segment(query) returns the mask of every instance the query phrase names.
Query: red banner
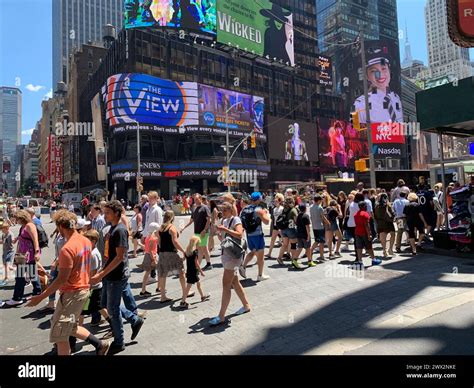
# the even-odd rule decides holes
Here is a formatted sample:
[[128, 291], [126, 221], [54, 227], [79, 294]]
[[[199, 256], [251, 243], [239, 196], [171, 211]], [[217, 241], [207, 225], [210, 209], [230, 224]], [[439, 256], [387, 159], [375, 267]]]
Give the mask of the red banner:
[[372, 135], [372, 140], [373, 144], [384, 144], [388, 143], [399, 144], [405, 144], [405, 137], [403, 125], [404, 124], [398, 123], [385, 122], [385, 123], [371, 123]]
[[48, 139], [48, 153], [49, 157], [48, 170], [48, 179], [51, 184], [58, 184], [62, 183], [63, 168], [62, 157], [62, 150], [61, 143], [58, 137], [51, 134]]
[[470, 37], [474, 37], [474, 0], [458, 0], [459, 22], [459, 28], [462, 33]]

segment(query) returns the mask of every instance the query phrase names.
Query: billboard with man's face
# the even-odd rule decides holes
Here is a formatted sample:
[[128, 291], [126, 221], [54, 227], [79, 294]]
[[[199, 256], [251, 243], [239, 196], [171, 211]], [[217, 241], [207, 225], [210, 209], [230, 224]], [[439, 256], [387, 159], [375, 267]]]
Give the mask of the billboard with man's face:
[[269, 115], [268, 128], [269, 156], [272, 159], [294, 161], [318, 161], [318, 140], [316, 124], [300, 120], [291, 120], [270, 116]]
[[162, 27], [173, 27], [214, 34], [216, 30], [216, 11], [215, 0], [125, 0], [124, 11], [125, 20], [124, 22], [125, 28]]

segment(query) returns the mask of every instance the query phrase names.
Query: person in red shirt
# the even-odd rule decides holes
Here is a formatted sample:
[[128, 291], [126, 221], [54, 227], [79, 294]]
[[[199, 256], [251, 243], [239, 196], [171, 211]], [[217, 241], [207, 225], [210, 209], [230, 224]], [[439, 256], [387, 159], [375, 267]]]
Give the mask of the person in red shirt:
[[97, 355], [106, 355], [110, 347], [110, 341], [103, 341], [94, 336], [85, 328], [78, 325], [79, 318], [89, 295], [90, 286], [91, 258], [92, 245], [90, 241], [76, 231], [77, 216], [65, 209], [59, 211], [55, 214], [54, 219], [59, 232], [66, 242], [59, 254], [58, 263], [58, 276], [42, 294], [32, 297], [27, 306], [33, 307], [59, 290], [60, 297], [51, 321], [50, 342], [57, 344], [58, 355], [70, 355], [70, 348], [69, 337], [73, 336], [87, 342], [95, 347]]
[[354, 215], [355, 225], [355, 246], [357, 255], [355, 264], [360, 265], [363, 269], [362, 251], [364, 247], [369, 254], [372, 260], [372, 265], [376, 265], [381, 263], [381, 261], [375, 258], [375, 257], [372, 245], [372, 238], [370, 226], [369, 222], [371, 217], [367, 211], [367, 205], [364, 200], [358, 203], [359, 211]]

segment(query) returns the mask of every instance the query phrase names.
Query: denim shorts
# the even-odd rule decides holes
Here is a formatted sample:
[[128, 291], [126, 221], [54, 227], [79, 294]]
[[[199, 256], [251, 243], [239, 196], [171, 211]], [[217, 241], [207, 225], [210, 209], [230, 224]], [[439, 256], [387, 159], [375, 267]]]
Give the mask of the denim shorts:
[[325, 237], [325, 230], [323, 229], [313, 229], [313, 233], [314, 237], [316, 243], [324, 243], [326, 242]]
[[297, 237], [297, 229], [295, 228], [286, 228], [288, 229], [281, 230], [281, 236], [284, 237], [291, 239], [296, 239]]
[[259, 235], [255, 236], [247, 236], [248, 248], [251, 251], [259, 251], [264, 249], [265, 247], [264, 235]]
[[12, 263], [14, 258], [15, 252], [13, 251], [5, 253], [2, 256], [3, 265], [6, 265], [8, 263]]
[[298, 248], [301, 249], [309, 249], [311, 246], [311, 241], [306, 239], [300, 238], [298, 238]]

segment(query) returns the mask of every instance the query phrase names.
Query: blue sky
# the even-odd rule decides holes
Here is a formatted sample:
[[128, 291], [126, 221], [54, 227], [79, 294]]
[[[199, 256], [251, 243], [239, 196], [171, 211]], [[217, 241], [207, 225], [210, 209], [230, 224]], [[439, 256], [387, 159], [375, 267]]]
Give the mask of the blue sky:
[[[23, 93], [23, 105], [22, 142], [26, 143], [29, 139], [28, 131], [32, 129], [41, 116], [41, 102], [52, 90], [52, 0], [0, 0], [0, 85], [7, 86], [13, 86], [17, 83]], [[424, 19], [424, 5], [427, 0], [397, 0], [399, 28], [404, 31], [406, 22], [408, 29], [408, 35], [411, 43], [413, 58], [422, 60], [427, 64], [427, 52]], [[402, 61], [404, 56], [404, 38], [400, 42]], [[470, 58], [474, 59], [474, 54], [472, 49]]]

